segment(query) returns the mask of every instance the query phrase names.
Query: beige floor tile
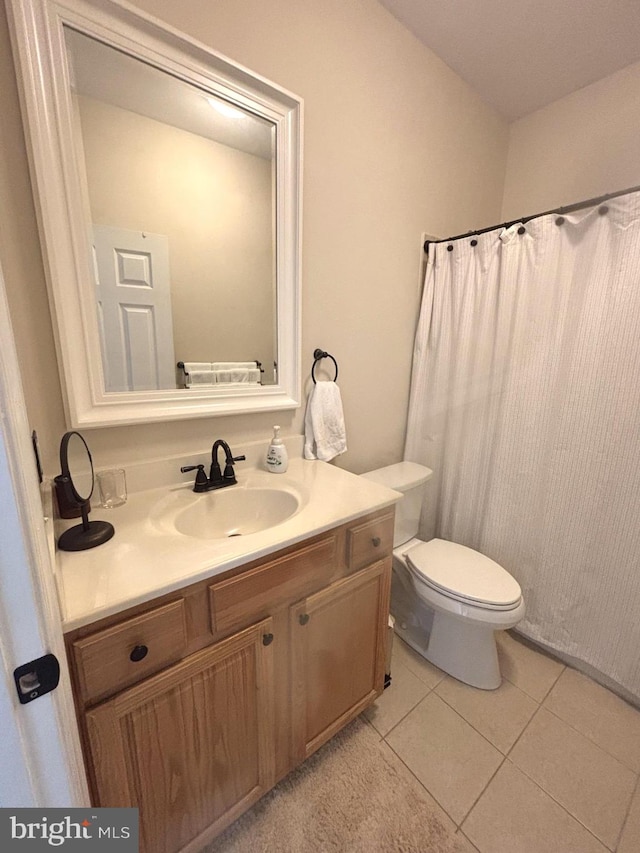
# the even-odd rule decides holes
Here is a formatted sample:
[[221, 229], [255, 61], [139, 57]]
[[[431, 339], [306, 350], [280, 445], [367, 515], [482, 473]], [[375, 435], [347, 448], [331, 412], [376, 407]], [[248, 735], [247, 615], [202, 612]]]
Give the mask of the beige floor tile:
[[497, 690], [481, 690], [462, 683], [448, 676], [436, 686], [435, 692], [477, 730], [502, 752], [506, 754], [520, 735], [538, 707], [538, 703], [506, 679]]
[[494, 777], [462, 826], [462, 830], [481, 853], [606, 853], [606, 848], [549, 796], [519, 770], [507, 759]]
[[398, 635], [394, 635], [392, 657], [392, 677], [393, 675], [393, 667], [396, 662], [400, 662], [425, 684], [430, 688], [435, 687], [440, 681], [446, 677], [446, 673], [433, 665], [401, 639]]
[[617, 853], [638, 853], [640, 850], [640, 783], [636, 789], [629, 814], [626, 821], [617, 849]]
[[637, 780], [634, 773], [583, 735], [549, 712], [541, 708], [509, 755], [512, 762], [609, 847], [613, 849], [620, 833]]
[[478, 853], [478, 849], [473, 845], [460, 829], [455, 835], [454, 848], [454, 853]]
[[404, 665], [401, 661], [394, 659], [392, 663], [391, 684], [375, 702], [363, 713], [366, 718], [383, 737], [419, 703], [431, 689], [408, 669]]
[[564, 665], [531, 647], [507, 632], [502, 631], [496, 634], [501, 675], [537, 701], [541, 703], [563, 670]]
[[386, 760], [407, 783], [413, 787], [419, 797], [427, 799], [439, 821], [454, 835], [457, 831], [456, 824], [440, 805], [425, 788], [413, 773], [409, 770], [407, 766], [384, 740], [380, 742], [380, 749]]
[[478, 733], [434, 693], [430, 693], [387, 737], [387, 742], [452, 818], [458, 825], [480, 794], [503, 759], [503, 755]]
[[640, 712], [611, 692], [584, 675], [567, 667], [544, 702], [544, 706], [584, 734], [605, 750], [636, 772], [640, 772]]

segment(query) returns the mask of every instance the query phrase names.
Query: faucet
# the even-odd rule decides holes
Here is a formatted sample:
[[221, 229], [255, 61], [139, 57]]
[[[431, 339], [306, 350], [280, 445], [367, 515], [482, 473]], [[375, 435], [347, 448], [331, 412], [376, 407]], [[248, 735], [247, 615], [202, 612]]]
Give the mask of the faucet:
[[[235, 484], [236, 480], [233, 467], [233, 463], [237, 461], [242, 461], [246, 459], [244, 455], [236, 457], [233, 456], [229, 446], [226, 441], [219, 439], [214, 442], [212, 449], [212, 461], [209, 478], [210, 488], [218, 488]], [[225, 466], [224, 473], [222, 473], [218, 461], [218, 451], [221, 446], [225, 454]]]
[[[207, 478], [202, 464], [181, 467], [181, 472], [197, 471], [195, 482], [193, 492], [203, 492], [223, 488], [237, 483], [233, 466], [234, 462], [246, 460], [245, 454], [234, 457], [227, 442], [221, 439], [217, 439], [212, 446], [212, 460], [210, 469], [209, 478]], [[218, 459], [218, 453], [220, 446], [225, 452], [225, 464], [224, 473], [222, 473]]]

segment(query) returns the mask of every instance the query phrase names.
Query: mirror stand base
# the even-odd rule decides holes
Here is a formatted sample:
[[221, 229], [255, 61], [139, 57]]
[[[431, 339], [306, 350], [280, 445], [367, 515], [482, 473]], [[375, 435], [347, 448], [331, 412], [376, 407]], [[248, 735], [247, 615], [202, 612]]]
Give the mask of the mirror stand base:
[[79, 551], [89, 549], [97, 546], [106, 542], [113, 537], [115, 531], [113, 525], [108, 522], [96, 520], [97, 521], [89, 521], [86, 527], [81, 524], [70, 528], [62, 533], [58, 540], [58, 549], [66, 551]]

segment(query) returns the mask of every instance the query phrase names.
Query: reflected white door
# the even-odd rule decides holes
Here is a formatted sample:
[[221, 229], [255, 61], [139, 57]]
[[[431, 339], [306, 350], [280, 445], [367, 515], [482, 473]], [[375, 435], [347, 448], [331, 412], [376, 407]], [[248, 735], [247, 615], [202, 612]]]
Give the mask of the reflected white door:
[[170, 289], [169, 260], [169, 245], [167, 236], [107, 226], [94, 226], [94, 250], [96, 266], [97, 296], [106, 391], [140, 391], [176, 388]]

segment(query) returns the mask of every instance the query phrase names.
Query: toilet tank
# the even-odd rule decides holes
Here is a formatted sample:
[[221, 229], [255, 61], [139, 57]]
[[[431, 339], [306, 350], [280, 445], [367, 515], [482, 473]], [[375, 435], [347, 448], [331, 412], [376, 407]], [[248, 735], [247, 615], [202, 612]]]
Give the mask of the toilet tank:
[[408, 541], [417, 535], [422, 508], [424, 492], [424, 484], [432, 475], [431, 469], [413, 462], [404, 461], [365, 473], [360, 476], [403, 493], [403, 498], [397, 502], [396, 507], [394, 534], [394, 548]]

